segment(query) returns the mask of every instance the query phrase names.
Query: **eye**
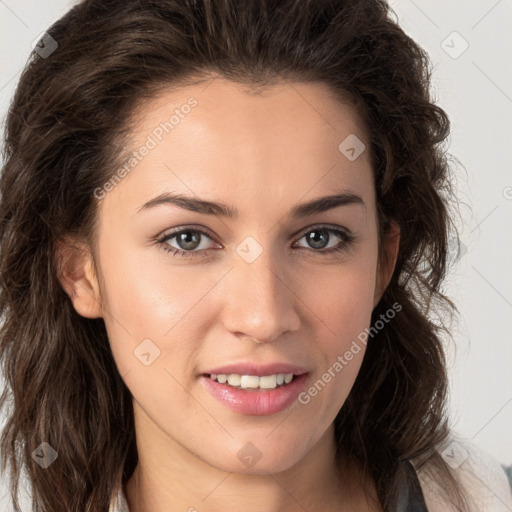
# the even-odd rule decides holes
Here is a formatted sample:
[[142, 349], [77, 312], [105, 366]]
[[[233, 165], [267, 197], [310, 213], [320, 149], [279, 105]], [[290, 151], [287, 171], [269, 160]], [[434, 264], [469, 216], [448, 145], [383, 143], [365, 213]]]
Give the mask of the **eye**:
[[[355, 240], [355, 236], [349, 233], [337, 226], [317, 226], [306, 231], [299, 240], [305, 238], [306, 242], [314, 252], [327, 253], [340, 252], [348, 250]], [[335, 243], [329, 246], [331, 242]], [[336, 239], [338, 239], [338, 243], [336, 243]], [[335, 235], [333, 237], [330, 233]], [[341, 244], [339, 241], [341, 238]]]
[[[162, 238], [158, 240], [158, 243], [165, 251], [170, 252], [177, 256], [188, 258], [198, 256], [197, 252], [207, 251], [208, 245], [203, 243], [205, 238], [212, 240], [208, 233], [202, 230], [195, 228], [181, 228], [163, 236]], [[174, 243], [178, 245], [178, 247], [174, 247], [168, 243], [174, 239]]]

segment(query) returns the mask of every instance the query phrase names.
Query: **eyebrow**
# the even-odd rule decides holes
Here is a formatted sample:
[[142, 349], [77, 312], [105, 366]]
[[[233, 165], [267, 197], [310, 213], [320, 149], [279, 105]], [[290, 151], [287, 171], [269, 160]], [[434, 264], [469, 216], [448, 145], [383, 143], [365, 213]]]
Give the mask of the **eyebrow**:
[[[235, 219], [239, 218], [239, 213], [237, 209], [221, 203], [187, 196], [175, 193], [165, 192], [150, 200], [140, 207], [136, 213], [157, 206], [167, 204], [171, 204], [197, 213]], [[338, 194], [322, 197], [303, 203], [295, 205], [290, 211], [289, 215], [294, 219], [298, 219], [330, 210], [340, 206], [355, 204], [359, 204], [366, 210], [366, 205], [360, 196], [350, 191], [344, 191]]]

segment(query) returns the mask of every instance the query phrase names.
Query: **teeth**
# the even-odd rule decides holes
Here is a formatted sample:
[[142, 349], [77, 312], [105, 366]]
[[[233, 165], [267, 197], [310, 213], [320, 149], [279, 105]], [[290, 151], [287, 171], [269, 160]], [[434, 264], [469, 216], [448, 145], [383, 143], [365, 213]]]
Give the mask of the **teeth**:
[[[240, 377], [240, 386], [244, 389], [250, 389], [248, 388], [254, 389], [258, 388], [260, 384], [260, 378], [257, 376], [255, 376], [244, 375]], [[228, 381], [231, 386], [231, 381], [230, 383], [228, 379]]]
[[243, 389], [274, 389], [278, 386], [289, 383], [293, 380], [294, 374], [290, 373], [291, 374], [276, 374], [258, 377], [260, 376], [243, 375], [233, 374], [228, 375], [222, 374], [214, 374], [210, 375], [211, 379], [223, 384], [227, 383], [229, 385], [235, 387], [239, 387]]
[[[273, 374], [275, 375], [264, 376], [257, 378], [256, 378], [261, 389], [273, 389], [277, 387], [277, 375]], [[293, 373], [292, 375], [291, 373], [292, 377], [293, 379]]]
[[241, 385], [241, 376], [236, 374], [231, 374], [227, 376], [227, 381], [230, 386], [234, 386], [236, 387]]

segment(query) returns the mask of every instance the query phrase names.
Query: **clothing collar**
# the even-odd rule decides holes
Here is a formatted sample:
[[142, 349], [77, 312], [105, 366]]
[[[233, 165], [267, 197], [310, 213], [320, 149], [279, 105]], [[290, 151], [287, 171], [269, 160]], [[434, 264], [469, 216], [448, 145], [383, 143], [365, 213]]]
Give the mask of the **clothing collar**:
[[109, 507], [109, 512], [129, 512], [128, 504], [126, 498], [121, 480], [119, 479], [112, 494]]

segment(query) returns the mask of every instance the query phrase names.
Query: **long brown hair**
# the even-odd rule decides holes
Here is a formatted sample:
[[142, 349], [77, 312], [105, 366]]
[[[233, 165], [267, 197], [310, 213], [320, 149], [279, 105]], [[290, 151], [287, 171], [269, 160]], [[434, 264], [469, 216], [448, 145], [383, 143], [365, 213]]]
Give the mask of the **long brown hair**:
[[[377, 200], [380, 243], [393, 218], [402, 229], [397, 265], [390, 283], [372, 315], [372, 325], [397, 302], [403, 310], [369, 339], [360, 373], [334, 424], [340, 456], [353, 458], [373, 478], [383, 510], [395, 510], [399, 486], [404, 481], [404, 460], [427, 460], [447, 498], [465, 511], [464, 494], [435, 447], [448, 437], [448, 420], [446, 410], [447, 375], [441, 333], [449, 334], [443, 322], [432, 318], [431, 312], [455, 313], [457, 307], [439, 291], [448, 267], [448, 241], [453, 224], [449, 212], [451, 198], [450, 171], [443, 144], [449, 132], [449, 119], [429, 96], [431, 66], [426, 53], [398, 25], [388, 5], [380, 0], [83, 0], [47, 30], [58, 45], [48, 56], [34, 51], [19, 81], [7, 118], [0, 190], [0, 312], [3, 322], [0, 332], [0, 359], [7, 385], [0, 399], [1, 407], [11, 402], [1, 439], [2, 467], [10, 466], [12, 500], [17, 508], [18, 481], [24, 468], [32, 489], [33, 505], [36, 512], [105, 512], [118, 474], [126, 483], [137, 462], [131, 396], [115, 366], [103, 320], [80, 317], [59, 281], [55, 252], [56, 242], [72, 235], [93, 242], [96, 231], [97, 201], [94, 194], [120, 166], [123, 145], [138, 105], [161, 90], [197, 82], [213, 73], [255, 88], [285, 80], [326, 83], [338, 98], [355, 104], [368, 129]], [[54, 463], [42, 470], [31, 455], [45, 441], [59, 453]]]

